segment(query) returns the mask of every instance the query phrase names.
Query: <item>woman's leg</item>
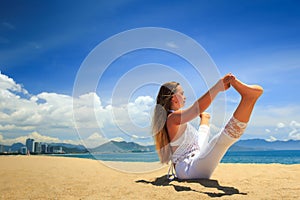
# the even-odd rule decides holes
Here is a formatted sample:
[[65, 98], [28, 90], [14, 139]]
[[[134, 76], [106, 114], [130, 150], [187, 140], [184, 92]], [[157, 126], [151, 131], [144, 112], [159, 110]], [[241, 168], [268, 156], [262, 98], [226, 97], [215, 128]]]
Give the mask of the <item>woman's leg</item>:
[[263, 93], [263, 89], [261, 86], [255, 85], [248, 85], [244, 83], [237, 79], [234, 79], [231, 84], [241, 96], [241, 100], [240, 103], [235, 111], [233, 115], [239, 121], [247, 123], [249, 121], [252, 111], [257, 100], [261, 95]]
[[186, 179], [209, 178], [210, 178], [215, 169], [227, 151], [229, 147], [237, 141], [237, 139], [231, 137], [225, 134], [224, 133], [224, 129], [222, 132], [212, 138], [212, 139], [201, 153], [193, 158], [189, 165], [189, 167], [186, 167]]
[[241, 100], [238, 106], [233, 115], [233, 117], [226, 126], [224, 132], [231, 137], [235, 138], [239, 138], [243, 133], [246, 127], [245, 123], [248, 123], [255, 104], [257, 100], [261, 95], [263, 92], [263, 88], [257, 85], [248, 85], [244, 83], [237, 79], [234, 79], [231, 84], [241, 96]]
[[238, 91], [242, 97], [240, 103], [234, 113], [232, 118], [229, 121], [221, 133], [215, 136], [209, 143], [204, 151], [201, 152], [201, 154], [192, 159], [185, 167], [185, 173], [181, 174], [183, 178], [187, 179], [202, 178], [209, 178], [224, 155], [230, 146], [238, 140], [238, 139], [243, 133], [250, 118], [252, 111], [257, 100], [264, 90], [259, 86], [251, 86], [247, 85], [236, 79], [230, 84]]

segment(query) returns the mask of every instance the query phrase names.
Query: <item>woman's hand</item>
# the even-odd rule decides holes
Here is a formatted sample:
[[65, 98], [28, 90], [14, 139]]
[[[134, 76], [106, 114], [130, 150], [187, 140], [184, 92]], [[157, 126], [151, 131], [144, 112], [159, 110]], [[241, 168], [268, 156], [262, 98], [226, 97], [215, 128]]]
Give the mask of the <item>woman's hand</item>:
[[210, 116], [210, 114], [206, 112], [204, 112], [199, 115], [201, 119], [200, 121], [200, 125], [205, 125], [209, 126]]
[[230, 88], [230, 84], [234, 79], [235, 81], [235, 76], [233, 74], [229, 73], [230, 74], [227, 74], [222, 78], [219, 80], [215, 86], [219, 91], [225, 91]]

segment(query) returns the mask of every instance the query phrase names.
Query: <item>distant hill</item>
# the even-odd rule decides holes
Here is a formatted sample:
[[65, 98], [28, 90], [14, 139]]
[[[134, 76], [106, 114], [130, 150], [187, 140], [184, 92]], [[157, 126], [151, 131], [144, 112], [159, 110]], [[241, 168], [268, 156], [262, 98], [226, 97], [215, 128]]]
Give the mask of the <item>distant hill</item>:
[[4, 150], [6, 152], [10, 151], [13, 152], [18, 152], [21, 147], [26, 146], [24, 144], [20, 143], [14, 143], [14, 144], [10, 146], [11, 145], [3, 145], [4, 147], [3, 151]]
[[87, 149], [82, 145], [77, 145], [65, 143], [51, 143], [47, 145], [54, 146], [61, 146], [67, 148], [74, 148], [82, 150], [83, 150]]
[[24, 144], [20, 143], [14, 143], [11, 147], [10, 145], [11, 151], [18, 151], [21, 147], [26, 146]]
[[[241, 140], [237, 142], [232, 146], [230, 147], [229, 151], [255, 151], [276, 150], [300, 150], [300, 140], [278, 141], [271, 142], [261, 139], [249, 139], [247, 140]], [[109, 153], [136, 152], [151, 152], [155, 151], [155, 146], [153, 145], [148, 146], [144, 146], [137, 144], [133, 142], [127, 142], [123, 141], [121, 142], [111, 141], [89, 150], [92, 153]]]
[[242, 151], [257, 150], [255, 151], [264, 150], [300, 150], [300, 140], [279, 141], [275, 141], [271, 142], [261, 139], [249, 139], [247, 140], [240, 140], [233, 145], [229, 150], [232, 151]]
[[89, 149], [91, 153], [115, 153], [134, 152], [151, 152], [155, 151], [155, 147], [153, 145], [149, 146], [143, 146], [133, 142], [127, 142], [123, 141], [119, 142], [115, 141], [110, 141], [97, 147], [92, 149]]
[[48, 145], [53, 146], [61, 146], [64, 152], [67, 153], [86, 153], [89, 151], [82, 145], [78, 145], [63, 143], [52, 143]]

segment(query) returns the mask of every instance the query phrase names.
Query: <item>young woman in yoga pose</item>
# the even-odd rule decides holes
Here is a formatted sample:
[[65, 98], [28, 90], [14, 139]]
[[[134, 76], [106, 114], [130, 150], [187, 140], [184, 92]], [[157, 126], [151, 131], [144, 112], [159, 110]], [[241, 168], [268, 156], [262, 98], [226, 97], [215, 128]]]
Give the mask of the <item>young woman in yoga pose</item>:
[[[227, 74], [222, 78], [210, 89], [187, 109], [181, 109], [185, 103], [185, 98], [183, 89], [179, 83], [173, 82], [169, 82], [162, 85], [160, 89], [156, 100], [157, 104], [153, 116], [152, 127], [157, 151], [161, 162], [164, 163], [172, 162], [175, 168], [176, 174], [179, 179], [209, 178], [229, 147], [243, 134], [251, 115], [252, 111], [257, 100], [263, 92], [262, 86], [254, 85], [248, 85], [240, 81], [233, 74]], [[209, 114], [203, 112], [207, 109], [218, 93], [226, 90], [230, 88], [231, 85], [241, 96], [241, 100], [233, 115], [223, 130], [209, 141]], [[188, 122], [200, 115], [201, 120], [199, 129], [197, 130]]]

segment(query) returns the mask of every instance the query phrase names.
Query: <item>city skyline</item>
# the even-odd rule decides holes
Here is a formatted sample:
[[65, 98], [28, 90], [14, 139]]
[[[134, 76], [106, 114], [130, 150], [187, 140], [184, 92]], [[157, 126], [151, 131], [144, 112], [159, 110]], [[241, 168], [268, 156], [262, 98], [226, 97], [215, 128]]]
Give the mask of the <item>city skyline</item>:
[[18, 149], [13, 148], [15, 149], [14, 150], [10, 149], [13, 147], [8, 148], [8, 151], [5, 150], [5, 144], [0, 144], [1, 150], [0, 148], [0, 153], [9, 153], [7, 154], [15, 153], [19, 153], [24, 155], [37, 154], [47, 154], [51, 153], [52, 154], [61, 153], [65, 153], [63, 150], [62, 146], [61, 146], [57, 144], [49, 144], [44, 142], [36, 141], [35, 140], [31, 138], [27, 138], [25, 142], [26, 143], [17, 142], [19, 143], [15, 143], [12, 145], [17, 145], [19, 146]]

